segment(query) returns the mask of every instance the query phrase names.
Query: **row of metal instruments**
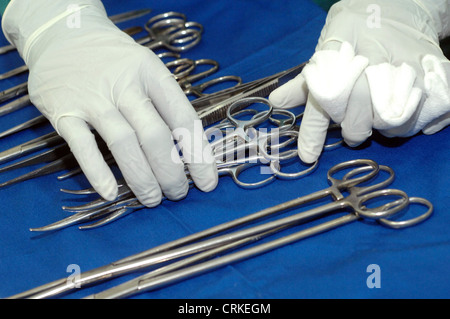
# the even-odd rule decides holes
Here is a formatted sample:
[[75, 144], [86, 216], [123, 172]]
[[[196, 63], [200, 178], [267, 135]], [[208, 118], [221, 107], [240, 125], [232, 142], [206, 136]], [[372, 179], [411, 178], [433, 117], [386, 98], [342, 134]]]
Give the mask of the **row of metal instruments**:
[[[121, 276], [145, 270], [149, 272], [105, 291], [99, 292], [85, 298], [123, 298], [162, 287], [237, 262], [250, 258], [356, 221], [369, 220], [389, 228], [398, 229], [413, 226], [429, 218], [433, 211], [433, 205], [425, 198], [411, 197], [401, 190], [386, 188], [394, 181], [394, 172], [391, 168], [368, 159], [358, 159], [337, 164], [329, 170], [327, 176], [329, 187], [164, 244], [86, 272], [70, 280], [63, 278], [16, 295], [9, 298], [50, 298]], [[220, 176], [230, 176], [238, 187], [249, 189], [261, 187], [276, 180], [289, 180], [301, 178], [314, 172], [319, 162], [307, 165], [299, 160], [297, 149], [298, 129], [302, 119], [302, 107], [291, 110], [274, 109], [266, 97], [273, 90], [299, 74], [304, 64], [245, 84], [238, 76], [224, 76], [205, 81], [220, 68], [216, 61], [208, 59], [195, 60], [183, 58], [179, 54], [198, 44], [205, 29], [201, 24], [187, 20], [185, 14], [170, 12], [153, 16], [144, 26], [125, 29], [139, 43], [158, 53], [161, 59], [169, 59], [166, 65], [172, 72], [185, 93], [194, 96], [191, 103], [198, 113], [210, 142]], [[39, 164], [43, 166], [0, 184], [0, 189], [44, 175], [58, 173], [58, 179], [63, 180], [82, 173], [64, 140], [53, 131], [0, 153], [0, 173]], [[144, 208], [124, 181], [119, 180], [119, 196], [112, 202], [99, 197], [82, 205], [64, 206], [63, 210], [73, 212], [73, 215], [46, 226], [31, 228], [32, 231], [54, 231], [78, 224], [80, 229], [91, 229], [102, 226]], [[0, 93], [0, 102], [6, 104], [0, 107], [0, 117], [30, 105], [27, 89], [27, 82]], [[1, 139], [38, 125], [49, 125], [44, 117], [40, 116], [0, 133]], [[109, 18], [117, 23], [148, 14], [150, 10], [138, 10]], [[93, 188], [74, 190], [62, 189], [66, 194], [90, 197], [98, 195]], [[98, 143], [108, 164], [114, 165], [114, 159], [98, 135]], [[412, 205], [426, 210], [405, 220], [404, 213]], [[23, 66], [0, 76], [4, 79], [26, 72], [27, 68]], [[213, 92], [207, 92], [209, 87], [225, 82], [233, 82], [232, 86]], [[327, 151], [343, 145], [342, 139], [338, 137], [324, 146]], [[312, 208], [307, 208], [308, 204], [325, 198], [332, 199], [328, 203]], [[262, 240], [291, 229], [287, 235], [270, 240]], [[251, 180], [245, 180], [245, 174], [256, 168], [256, 173], [250, 174]], [[0, 54], [12, 51], [12, 47], [0, 48]], [[330, 125], [329, 132], [338, 131], [339, 125]], [[338, 216], [320, 223], [324, 217]], [[291, 163], [296, 163], [295, 169], [288, 170]], [[198, 71], [206, 65], [210, 67], [205, 71]], [[147, 35], [138, 37], [144, 30]]]
[[[295, 173], [282, 173], [280, 166], [283, 162], [296, 160], [296, 142], [298, 128], [302, 115], [301, 109], [296, 113], [286, 110], [274, 110], [269, 101], [265, 98], [272, 90], [299, 73], [303, 65], [244, 84], [239, 76], [226, 75], [210, 79], [212, 75], [219, 71], [219, 63], [211, 59], [192, 59], [181, 57], [182, 53], [192, 48], [200, 43], [204, 29], [200, 23], [188, 21], [184, 14], [176, 12], [168, 12], [151, 17], [143, 28], [138, 26], [122, 30], [135, 38], [136, 42], [153, 50], [164, 61], [186, 95], [192, 96], [191, 102], [200, 118], [212, 145], [220, 176], [229, 175], [239, 187], [248, 188], [260, 187], [276, 179], [288, 179], [299, 178], [313, 171], [317, 162]], [[58, 173], [57, 180], [64, 180], [82, 173], [66, 142], [51, 128], [50, 132], [21, 144], [0, 152], [0, 173], [42, 165], [21, 175], [0, 183], [0, 189], [40, 176]], [[115, 201], [106, 201], [100, 197], [83, 205], [71, 206], [63, 206], [63, 210], [73, 212], [73, 215], [46, 226], [31, 228], [32, 231], [52, 231], [76, 224], [87, 223], [78, 228], [83, 229], [90, 229], [105, 225], [143, 207], [119, 175], [119, 194]], [[27, 81], [0, 93], [0, 103], [7, 102], [0, 109], [0, 117], [27, 107], [33, 107], [27, 93]], [[50, 125], [44, 116], [40, 115], [0, 133], [0, 139], [5, 139], [22, 131], [44, 125]], [[113, 22], [118, 23], [148, 14], [151, 10], [138, 10], [110, 17]], [[247, 182], [242, 180], [242, 173], [257, 165], [262, 165], [259, 181]], [[115, 165], [114, 159], [102, 139], [96, 134], [98, 145], [108, 165]], [[6, 79], [29, 71], [25, 65], [0, 75], [0, 79]], [[63, 192], [76, 195], [91, 195], [96, 194], [94, 189], [72, 190], [62, 189]], [[341, 140], [325, 147], [331, 148], [341, 145]], [[0, 50], [5, 53], [14, 49], [9, 46]], [[219, 91], [211, 92], [211, 87], [219, 87]]]

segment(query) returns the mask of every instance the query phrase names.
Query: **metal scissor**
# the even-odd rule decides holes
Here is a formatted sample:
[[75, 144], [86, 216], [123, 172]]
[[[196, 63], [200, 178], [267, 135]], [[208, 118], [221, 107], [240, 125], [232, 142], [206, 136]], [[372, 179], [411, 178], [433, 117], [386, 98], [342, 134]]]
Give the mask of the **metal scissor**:
[[[279, 133], [258, 133], [254, 127], [267, 120], [274, 110], [266, 98], [247, 98], [245, 102], [249, 105], [253, 103], [265, 103], [268, 109], [256, 114], [244, 124], [244, 120], [238, 120], [241, 126], [247, 129], [243, 134], [233, 135], [234, 143], [230, 144], [230, 135], [222, 136], [225, 142], [217, 140], [212, 145], [219, 176], [230, 176], [237, 185], [245, 189], [255, 189], [272, 182], [278, 177], [286, 179], [300, 178], [312, 172], [317, 166], [317, 162], [302, 171], [288, 175], [280, 172], [280, 162], [293, 158], [297, 158], [297, 153], [295, 149], [290, 149], [285, 151], [281, 149], [296, 139], [298, 132], [285, 130], [282, 134], [289, 135], [290, 139], [281, 143], [274, 142], [274, 135]], [[116, 200], [108, 201], [100, 198], [88, 203], [72, 207], [64, 206], [64, 210], [73, 212], [76, 214], [46, 226], [30, 229], [34, 231], [53, 231], [83, 222], [101, 219], [92, 224], [80, 226], [79, 229], [90, 229], [105, 225], [138, 209], [143, 207], [135, 197], [124, 181], [119, 181], [119, 194]], [[255, 166], [266, 167], [266, 171], [260, 171], [263, 178], [256, 181], [244, 181], [240, 178], [242, 173]], [[62, 190], [68, 193], [85, 195], [97, 193], [91, 188], [76, 191]], [[267, 140], [270, 140], [271, 155], [267, 154]], [[236, 121], [236, 114], [229, 113], [230, 121]], [[192, 181], [186, 169], [186, 174], [192, 186]], [[261, 151], [261, 144], [265, 147], [265, 151]], [[278, 150], [276, 158], [274, 150]], [[231, 112], [235, 108], [231, 106]], [[292, 114], [293, 120], [296, 115]]]
[[136, 42], [153, 50], [160, 48], [164, 48], [174, 52], [178, 52], [185, 51], [197, 45], [200, 41], [203, 30], [203, 26], [199, 23], [189, 21], [188, 23], [184, 14], [173, 12], [160, 14], [152, 18], [146, 23], [145, 28], [148, 33], [147, 36], [136, 40]]
[[259, 79], [230, 88], [225, 89], [193, 100], [191, 103], [197, 112], [202, 121], [204, 128], [219, 121], [226, 118], [226, 112], [230, 105], [239, 100], [248, 97], [266, 97], [274, 90], [299, 74], [302, 70], [305, 64], [301, 64], [287, 70]]
[[[78, 163], [63, 138], [53, 131], [42, 136], [27, 142], [21, 144], [0, 153], [0, 164], [4, 164], [0, 169], [0, 173], [10, 171], [19, 168], [27, 167], [38, 164], [47, 163], [43, 166], [19, 176], [0, 183], [0, 189], [4, 187], [8, 186], [34, 178], [66, 170], [80, 170]], [[104, 158], [107, 163], [112, 163], [112, 156], [105, 143], [95, 131], [94, 131], [99, 149], [104, 155]], [[43, 151], [11, 164], [5, 164], [19, 158], [41, 150]]]
[[[433, 205], [426, 199], [408, 196], [405, 192], [395, 189], [385, 189], [394, 179], [394, 173], [392, 169], [368, 159], [358, 159], [337, 164], [330, 169], [327, 175], [330, 187], [277, 205], [252, 214], [208, 229], [128, 257], [98, 268], [82, 273], [73, 282], [64, 278], [13, 296], [10, 298], [48, 298], [109, 279], [177, 260], [145, 275], [101, 293], [90, 296], [87, 298], [119, 298], [161, 287], [236, 262], [244, 260], [275, 249], [361, 219], [369, 219], [387, 227], [397, 229], [413, 226], [429, 218], [433, 211]], [[215, 258], [211, 258], [286, 229], [301, 225], [313, 220], [319, 220], [326, 215], [344, 210], [348, 214], [264, 243]], [[331, 197], [333, 201], [314, 208], [243, 229], [246, 225], [257, 222], [264, 218], [274, 217], [288, 210], [297, 209], [311, 202]], [[420, 216], [405, 220], [391, 220], [394, 216], [402, 212], [412, 204], [423, 205], [428, 209]], [[373, 201], [378, 199], [385, 200], [378, 206], [368, 205]], [[241, 230], [229, 232], [239, 226]], [[385, 179], [380, 182], [379, 178], [386, 175]], [[343, 175], [340, 179], [339, 174]]]
[[[210, 94], [204, 91], [217, 84], [228, 82], [235, 82], [234, 87], [242, 84], [242, 79], [237, 76], [222, 76], [194, 86], [193, 83], [205, 78], [215, 73], [219, 68], [219, 64], [217, 61], [210, 59], [199, 59], [194, 61], [189, 59], [183, 58], [185, 59], [176, 60], [168, 63], [169, 68], [175, 66], [179, 66], [174, 70], [174, 75], [183, 91], [187, 95], [192, 95], [196, 97], [201, 97]], [[209, 69], [200, 72], [194, 73], [201, 65], [210, 65]]]
[[[218, 62], [208, 59], [203, 59], [195, 61], [188, 59], [177, 59], [166, 64], [170, 67], [176, 67], [175, 71], [175, 75], [183, 86], [187, 89], [188, 83], [199, 79], [207, 76], [218, 70]], [[48, 143], [48, 141], [56, 140], [61, 143], [65, 143], [61, 138], [56, 136], [55, 131], [46, 136], [41, 137], [0, 153], [0, 164], [12, 159], [19, 157], [49, 146], [55, 145], [55, 143]], [[70, 169], [74, 167], [74, 163], [73, 159], [60, 161], [55, 158], [55, 162], [29, 173], [9, 181], [0, 184], [0, 188], [6, 186], [35, 177], [56, 172], [65, 169]], [[45, 117], [41, 115], [5, 131], [0, 133], [0, 137], [4, 137], [33, 126], [44, 123], [48, 123]], [[6, 91], [3, 95], [6, 99], [26, 91], [26, 82], [12, 90]], [[209, 81], [199, 86], [191, 87], [193, 92], [200, 92], [208, 86], [221, 81], [230, 80], [225, 77]], [[23, 107], [22, 98], [29, 104], [29, 98], [27, 95], [10, 103], [8, 107], [8, 111], [12, 111], [11, 105]], [[195, 67], [203, 64], [211, 65], [211, 69], [195, 74], [190, 74]], [[48, 157], [46, 152], [41, 154], [42, 162], [48, 161]], [[34, 163], [38, 163], [40, 154], [33, 158]], [[234, 80], [241, 81], [239, 77], [229, 77]], [[4, 170], [4, 171], [14, 169], [13, 165]], [[25, 159], [22, 164], [28, 163], [28, 159]], [[68, 167], [63, 166], [66, 163], [71, 163]], [[0, 110], [0, 114], [5, 107], [4, 105]], [[69, 175], [74, 173], [72, 171]]]

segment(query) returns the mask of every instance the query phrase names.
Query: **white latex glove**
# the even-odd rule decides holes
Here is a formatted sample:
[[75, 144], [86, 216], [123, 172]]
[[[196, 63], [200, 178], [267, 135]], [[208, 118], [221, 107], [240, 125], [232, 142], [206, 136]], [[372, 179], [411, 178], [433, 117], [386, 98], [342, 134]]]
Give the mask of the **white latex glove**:
[[300, 157], [304, 162], [311, 163], [317, 160], [322, 151], [330, 119], [341, 125], [343, 137], [349, 146], [358, 146], [372, 134], [372, 128], [377, 129], [386, 136], [412, 136], [421, 130], [426, 134], [435, 133], [450, 123], [450, 64], [443, 54], [439, 46], [439, 40], [450, 35], [450, 0], [342, 0], [334, 5], [330, 10], [314, 55], [299, 76], [272, 92], [269, 98], [275, 107], [286, 108], [306, 104], [305, 113], [301, 124], [298, 144]]
[[68, 143], [80, 166], [92, 185], [102, 197], [112, 201], [117, 195], [117, 184], [112, 172], [103, 159], [90, 128], [94, 128], [107, 144], [128, 184], [141, 203], [147, 206], [157, 205], [162, 197], [162, 193], [170, 199], [176, 200], [185, 196], [189, 187], [183, 164], [174, 146], [174, 138], [183, 151], [183, 159], [187, 161], [190, 174], [198, 188], [207, 192], [215, 188], [218, 178], [211, 151], [196, 113], [170, 72], [152, 51], [135, 43], [133, 39], [121, 31], [109, 20], [100, 0], [12, 0], [4, 13], [2, 26], [7, 39], [15, 45], [30, 69], [29, 90], [31, 101], [50, 121], [56, 130]]

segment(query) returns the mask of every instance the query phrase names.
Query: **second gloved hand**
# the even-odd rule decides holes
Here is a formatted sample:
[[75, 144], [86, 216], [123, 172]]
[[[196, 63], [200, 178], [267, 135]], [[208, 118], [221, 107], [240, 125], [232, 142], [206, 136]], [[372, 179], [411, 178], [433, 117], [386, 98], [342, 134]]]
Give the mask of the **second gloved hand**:
[[330, 120], [341, 125], [343, 138], [349, 146], [356, 146], [360, 144], [372, 134], [372, 128], [378, 129], [385, 136], [412, 136], [421, 130], [427, 134], [433, 134], [450, 123], [450, 64], [439, 47], [439, 41], [450, 34], [450, 0], [381, 0], [374, 2], [370, 0], [342, 0], [331, 8], [317, 46], [315, 53], [300, 75], [272, 93], [270, 99], [274, 106], [285, 108], [306, 104], [305, 112], [301, 123], [298, 146], [301, 159], [308, 163], [314, 162], [322, 152]]
[[[90, 183], [102, 197], [112, 201], [117, 195], [117, 183], [98, 148], [91, 128], [95, 129], [106, 143], [128, 184], [141, 203], [147, 206], [153, 206], [159, 203], [163, 195], [175, 200], [185, 197], [189, 187], [184, 164], [174, 146], [174, 140], [178, 142], [191, 176], [197, 187], [205, 191], [213, 190], [217, 184], [216, 166], [199, 120], [195, 111], [171, 74], [155, 54], [148, 49], [139, 45], [131, 38], [117, 28], [108, 18], [101, 2], [97, 0], [56, 1], [50, 0], [15, 0], [9, 5], [3, 18], [3, 28], [6, 36], [17, 48], [30, 70], [29, 89], [31, 101], [50, 121], [56, 130], [67, 142]], [[73, 23], [73, 15], [78, 15], [78, 25]], [[75, 7], [76, 11], [67, 10]]]

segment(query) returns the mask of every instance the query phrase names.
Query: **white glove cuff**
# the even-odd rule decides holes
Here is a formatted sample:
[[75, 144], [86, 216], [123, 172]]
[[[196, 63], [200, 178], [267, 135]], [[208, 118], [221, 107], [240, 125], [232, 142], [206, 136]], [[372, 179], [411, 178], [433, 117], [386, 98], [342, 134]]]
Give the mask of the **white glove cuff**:
[[32, 46], [44, 32], [59, 21], [72, 15], [77, 11], [88, 7], [92, 7], [106, 15], [103, 4], [98, 0], [68, 0], [64, 1], [44, 0], [35, 0], [31, 1], [25, 0], [12, 0], [5, 11], [2, 21], [2, 28], [5, 36], [9, 42], [15, 46], [26, 63]]

